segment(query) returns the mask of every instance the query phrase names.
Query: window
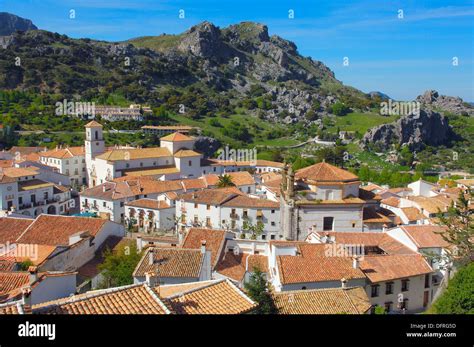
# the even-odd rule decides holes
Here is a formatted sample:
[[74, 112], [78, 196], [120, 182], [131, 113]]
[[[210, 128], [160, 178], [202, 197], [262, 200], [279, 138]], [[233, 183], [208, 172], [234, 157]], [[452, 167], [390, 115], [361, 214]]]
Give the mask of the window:
[[247, 218], [248, 216], [248, 211], [247, 210], [243, 210], [243, 218]]
[[271, 226], [275, 226], [276, 224], [276, 223], [272, 221], [271, 224]]
[[24, 202], [23, 201], [22, 197], [17, 198], [20, 200], [18, 200], [20, 205]]
[[386, 295], [393, 294], [393, 282], [387, 282], [386, 285], [386, 289], [385, 293]]
[[323, 230], [325, 231], [329, 231], [333, 230], [334, 218], [335, 217], [324, 217], [323, 220]]
[[379, 285], [372, 285], [371, 288], [371, 297], [378, 297], [379, 295]]
[[275, 210], [271, 210], [271, 213], [274, 214], [275, 212]]
[[207, 227], [211, 227], [211, 221], [210, 217], [206, 217], [206, 225]]
[[356, 223], [354, 221], [352, 224], [352, 228], [355, 228], [356, 227]]
[[129, 163], [126, 163], [126, 168], [129, 168], [130, 167]]
[[188, 162], [189, 167], [190, 166], [192, 166], [192, 162], [190, 159]]
[[400, 304], [400, 309], [405, 310], [409, 309], [408, 308], [408, 300], [406, 297]]
[[401, 291], [404, 292], [409, 290], [409, 279], [404, 279], [406, 280], [402, 280], [402, 287]]
[[44, 195], [44, 200], [47, 200], [48, 198], [48, 192], [44, 192], [43, 197]]
[[196, 203], [194, 203], [194, 208], [198, 208], [198, 204]]
[[207, 210], [210, 210], [211, 208], [212, 207], [208, 204], [206, 207]]
[[120, 202], [120, 207], [124, 207], [124, 202]]
[[264, 240], [266, 240], [266, 235], [261, 235], [261, 239]]
[[430, 286], [430, 274], [426, 274], [425, 277], [425, 288], [429, 288]]
[[231, 222], [231, 229], [235, 229], [236, 227], [236, 222], [237, 221], [233, 220]]
[[300, 289], [305, 290], [308, 288], [305, 286], [304, 286]]
[[140, 163], [140, 167], [143, 167], [143, 163], [141, 161]]
[[275, 235], [273, 234], [271, 234], [270, 237], [271, 240], [274, 240], [275, 239]]
[[394, 303], [390, 302], [386, 302], [384, 305], [385, 310], [387, 313], [391, 311], [392, 311], [392, 304]]
[[197, 224], [198, 224], [199, 220], [198, 215], [194, 215], [194, 223]]
[[106, 202], [103, 202], [103, 207], [106, 207]]

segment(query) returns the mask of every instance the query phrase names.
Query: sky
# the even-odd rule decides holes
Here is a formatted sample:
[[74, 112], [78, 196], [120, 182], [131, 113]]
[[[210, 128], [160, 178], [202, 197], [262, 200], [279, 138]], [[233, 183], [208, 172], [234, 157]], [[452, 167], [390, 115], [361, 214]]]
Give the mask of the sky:
[[[364, 92], [380, 91], [397, 100], [411, 100], [428, 89], [435, 89], [441, 94], [461, 97], [466, 101], [474, 102], [474, 0], [409, 0], [403, 1], [381, 0], [352, 1], [326, 0], [195, 0], [191, 1], [129, 0], [0, 0], [0, 11], [9, 12], [31, 20], [41, 29], [57, 32], [75, 38], [88, 38], [112, 41], [120, 41], [141, 36], [181, 33], [194, 25], [206, 20], [222, 28], [243, 21], [254, 21], [268, 25], [270, 35], [277, 35], [294, 42], [300, 54], [323, 62], [334, 71], [337, 79]], [[70, 18], [71, 9], [75, 11], [75, 18]]]

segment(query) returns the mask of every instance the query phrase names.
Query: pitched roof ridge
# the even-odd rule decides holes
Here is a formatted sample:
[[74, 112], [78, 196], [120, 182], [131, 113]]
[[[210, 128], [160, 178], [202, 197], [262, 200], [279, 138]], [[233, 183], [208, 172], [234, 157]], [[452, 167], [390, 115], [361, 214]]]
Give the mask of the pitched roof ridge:
[[154, 290], [146, 283], [144, 283], [144, 287], [146, 290], [152, 297], [157, 303], [165, 312], [167, 314], [171, 314], [171, 312]]
[[182, 291], [183, 292], [176, 293], [171, 296], [167, 297], [167, 300], [170, 300], [181, 297], [181, 296], [186, 295], [199, 290], [205, 289], [220, 283], [226, 281], [226, 279], [216, 279], [218, 280], [214, 280], [204, 281], [206, 282], [210, 282], [206, 284], [206, 285]]
[[256, 302], [255, 302], [248, 296], [230, 280], [227, 278], [225, 279], [226, 283], [227, 283], [237, 291], [237, 293], [251, 304], [254, 305], [256, 305]]

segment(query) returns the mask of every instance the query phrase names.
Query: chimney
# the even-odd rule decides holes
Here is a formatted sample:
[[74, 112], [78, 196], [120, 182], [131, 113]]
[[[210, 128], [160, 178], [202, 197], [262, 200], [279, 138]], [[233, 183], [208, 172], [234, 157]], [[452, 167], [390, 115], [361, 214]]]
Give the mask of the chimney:
[[21, 289], [22, 293], [22, 297], [23, 305], [26, 306], [30, 306], [31, 308], [31, 291], [32, 293], [31, 287], [28, 286]]
[[36, 266], [31, 266], [28, 268], [29, 276], [29, 281], [30, 285], [37, 281], [38, 277], [38, 270]]
[[344, 278], [342, 278], [341, 281], [341, 285], [342, 289], [346, 289], [347, 287], [347, 280]]
[[201, 253], [204, 254], [206, 253], [206, 240], [201, 240]]
[[148, 254], [148, 258], [149, 264], [150, 266], [154, 265], [154, 253], [152, 249], [151, 248]]
[[352, 264], [354, 269], [358, 269], [360, 264], [359, 264], [360, 262], [358, 257], [356, 256], [355, 255], [352, 259]]
[[146, 284], [151, 287], [155, 287], [156, 283], [155, 282], [155, 274], [152, 272], [146, 272], [145, 275], [146, 280]]
[[143, 248], [142, 245], [142, 240], [141, 236], [137, 236], [136, 240], [137, 244], [137, 248], [138, 252], [141, 252]]

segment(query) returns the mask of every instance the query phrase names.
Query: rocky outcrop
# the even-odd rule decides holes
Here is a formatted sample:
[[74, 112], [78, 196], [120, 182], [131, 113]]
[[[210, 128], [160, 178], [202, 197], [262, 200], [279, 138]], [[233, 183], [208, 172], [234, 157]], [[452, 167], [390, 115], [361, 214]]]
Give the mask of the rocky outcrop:
[[461, 98], [441, 95], [435, 90], [427, 90], [424, 94], [417, 97], [415, 100], [419, 102], [426, 108], [443, 111], [459, 115], [467, 115], [474, 116], [474, 108], [470, 105], [464, 102]]
[[447, 145], [452, 137], [453, 133], [446, 117], [431, 110], [421, 110], [418, 115], [412, 114], [402, 117], [396, 122], [380, 125], [369, 130], [362, 139], [360, 144], [363, 149], [368, 149], [372, 143], [377, 148], [383, 150], [389, 150], [393, 144], [408, 145], [411, 150], [420, 150], [426, 145], [434, 146]]
[[38, 28], [33, 24], [31, 20], [25, 19], [9, 13], [4, 12], [0, 12], [0, 36], [8, 36], [12, 34], [17, 31], [37, 30]]

